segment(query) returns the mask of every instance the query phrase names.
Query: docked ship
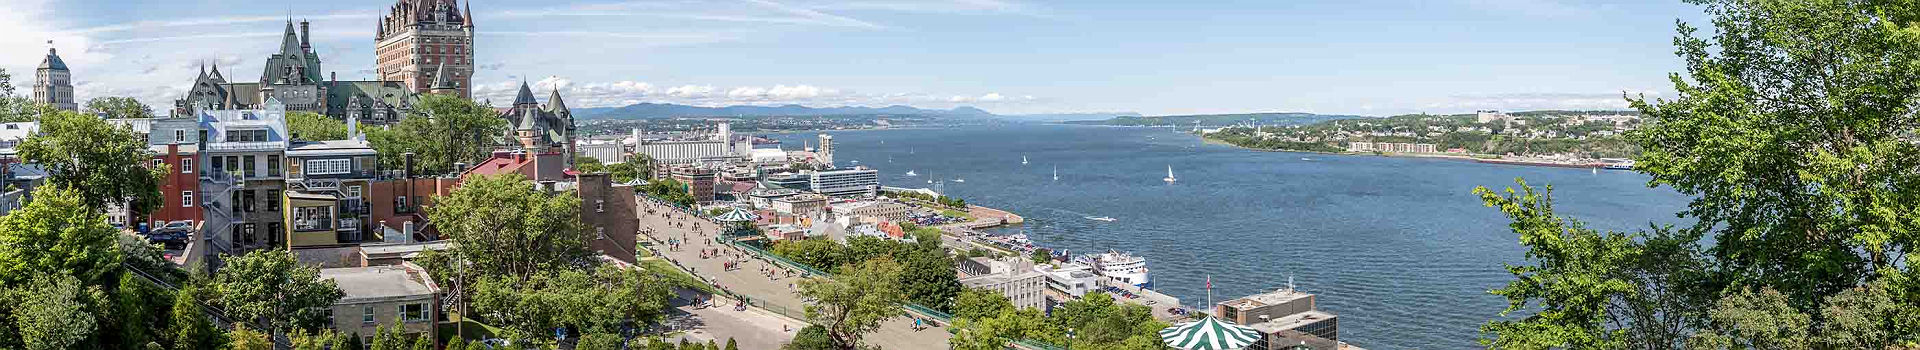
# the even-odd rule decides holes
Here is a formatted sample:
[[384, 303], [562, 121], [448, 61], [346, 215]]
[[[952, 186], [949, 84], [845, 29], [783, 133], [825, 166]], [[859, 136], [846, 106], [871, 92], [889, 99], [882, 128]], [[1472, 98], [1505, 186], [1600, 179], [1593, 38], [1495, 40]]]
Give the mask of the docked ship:
[[1093, 272], [1120, 282], [1129, 284], [1143, 288], [1151, 288], [1151, 281], [1145, 259], [1130, 254], [1110, 250], [1108, 253], [1083, 255], [1075, 258], [1073, 260], [1093, 267]]

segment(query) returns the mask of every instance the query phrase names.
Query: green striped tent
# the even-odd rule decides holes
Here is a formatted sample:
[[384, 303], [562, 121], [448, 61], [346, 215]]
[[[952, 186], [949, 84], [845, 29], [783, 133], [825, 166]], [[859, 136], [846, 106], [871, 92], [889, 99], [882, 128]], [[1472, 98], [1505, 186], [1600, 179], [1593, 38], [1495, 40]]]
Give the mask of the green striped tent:
[[1166, 328], [1159, 332], [1164, 343], [1175, 348], [1189, 350], [1212, 350], [1241, 349], [1260, 339], [1264, 335], [1254, 329], [1225, 322], [1209, 316], [1198, 321], [1185, 323]]
[[736, 208], [715, 218], [715, 220], [722, 222], [734, 223], [741, 222], [751, 222], [759, 219], [758, 215], [756, 215], [747, 211], [736, 207]]

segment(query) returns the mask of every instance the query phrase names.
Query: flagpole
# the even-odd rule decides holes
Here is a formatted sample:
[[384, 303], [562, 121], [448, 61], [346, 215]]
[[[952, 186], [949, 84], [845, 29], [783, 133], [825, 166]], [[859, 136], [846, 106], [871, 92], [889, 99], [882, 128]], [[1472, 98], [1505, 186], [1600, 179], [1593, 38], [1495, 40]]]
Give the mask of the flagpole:
[[[1211, 290], [1212, 286], [1210, 273], [1206, 278], [1207, 304], [1205, 307], [1212, 308], [1214, 307]], [[1216, 311], [1211, 309], [1210, 309], [1207, 311]]]

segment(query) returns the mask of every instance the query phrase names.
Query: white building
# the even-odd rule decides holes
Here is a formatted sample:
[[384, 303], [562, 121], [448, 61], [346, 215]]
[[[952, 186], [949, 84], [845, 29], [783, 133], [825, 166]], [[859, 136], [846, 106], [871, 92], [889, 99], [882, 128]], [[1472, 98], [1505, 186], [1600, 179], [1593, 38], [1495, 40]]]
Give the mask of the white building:
[[1036, 271], [1046, 275], [1048, 288], [1075, 297], [1083, 297], [1088, 291], [1098, 289], [1098, 282], [1099, 276], [1091, 272], [1091, 267], [1077, 263], [1068, 263], [1057, 266], [1036, 266], [1032, 268]]
[[969, 265], [983, 265], [965, 269], [980, 272], [988, 273], [962, 277], [959, 281], [964, 287], [990, 290], [998, 292], [1009, 299], [1014, 307], [1039, 309], [1044, 307], [1048, 276], [1031, 268], [1031, 262], [1016, 257], [1005, 261], [994, 262], [994, 261], [983, 262], [976, 260], [970, 260], [962, 264]]
[[880, 187], [877, 170], [860, 167], [856, 167], [852, 169], [814, 172], [811, 176], [809, 187], [814, 192], [833, 197], [862, 196], [873, 196], [877, 194]]

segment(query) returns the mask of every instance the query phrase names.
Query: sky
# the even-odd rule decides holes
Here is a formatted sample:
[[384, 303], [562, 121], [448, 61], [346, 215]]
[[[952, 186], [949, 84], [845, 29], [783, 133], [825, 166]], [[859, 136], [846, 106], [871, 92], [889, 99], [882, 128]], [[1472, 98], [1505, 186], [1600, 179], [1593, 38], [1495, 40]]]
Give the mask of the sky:
[[[1375, 115], [1470, 112], [1476, 110], [1625, 109], [1623, 95], [1672, 96], [1668, 74], [1684, 68], [1671, 45], [1677, 20], [1709, 28], [1699, 8], [1679, 1], [1491, 0], [1264, 0], [1158, 1], [1132, 0], [664, 0], [660, 1], [478, 0], [470, 4], [477, 30], [475, 98], [504, 103], [523, 80], [534, 84], [538, 97], [557, 87], [570, 107], [604, 107], [646, 102], [703, 105], [913, 106], [932, 109], [973, 106], [1002, 114], [1138, 112], [1149, 115], [1270, 112]], [[30, 94], [34, 68], [44, 59], [49, 39], [73, 72], [77, 99], [127, 95], [162, 110], [184, 94], [203, 64], [217, 64], [230, 81], [255, 80], [289, 18], [309, 20], [323, 69], [347, 80], [372, 77], [375, 22], [397, 0], [260, 1], [0, 0], [0, 62], [21, 94]]]

